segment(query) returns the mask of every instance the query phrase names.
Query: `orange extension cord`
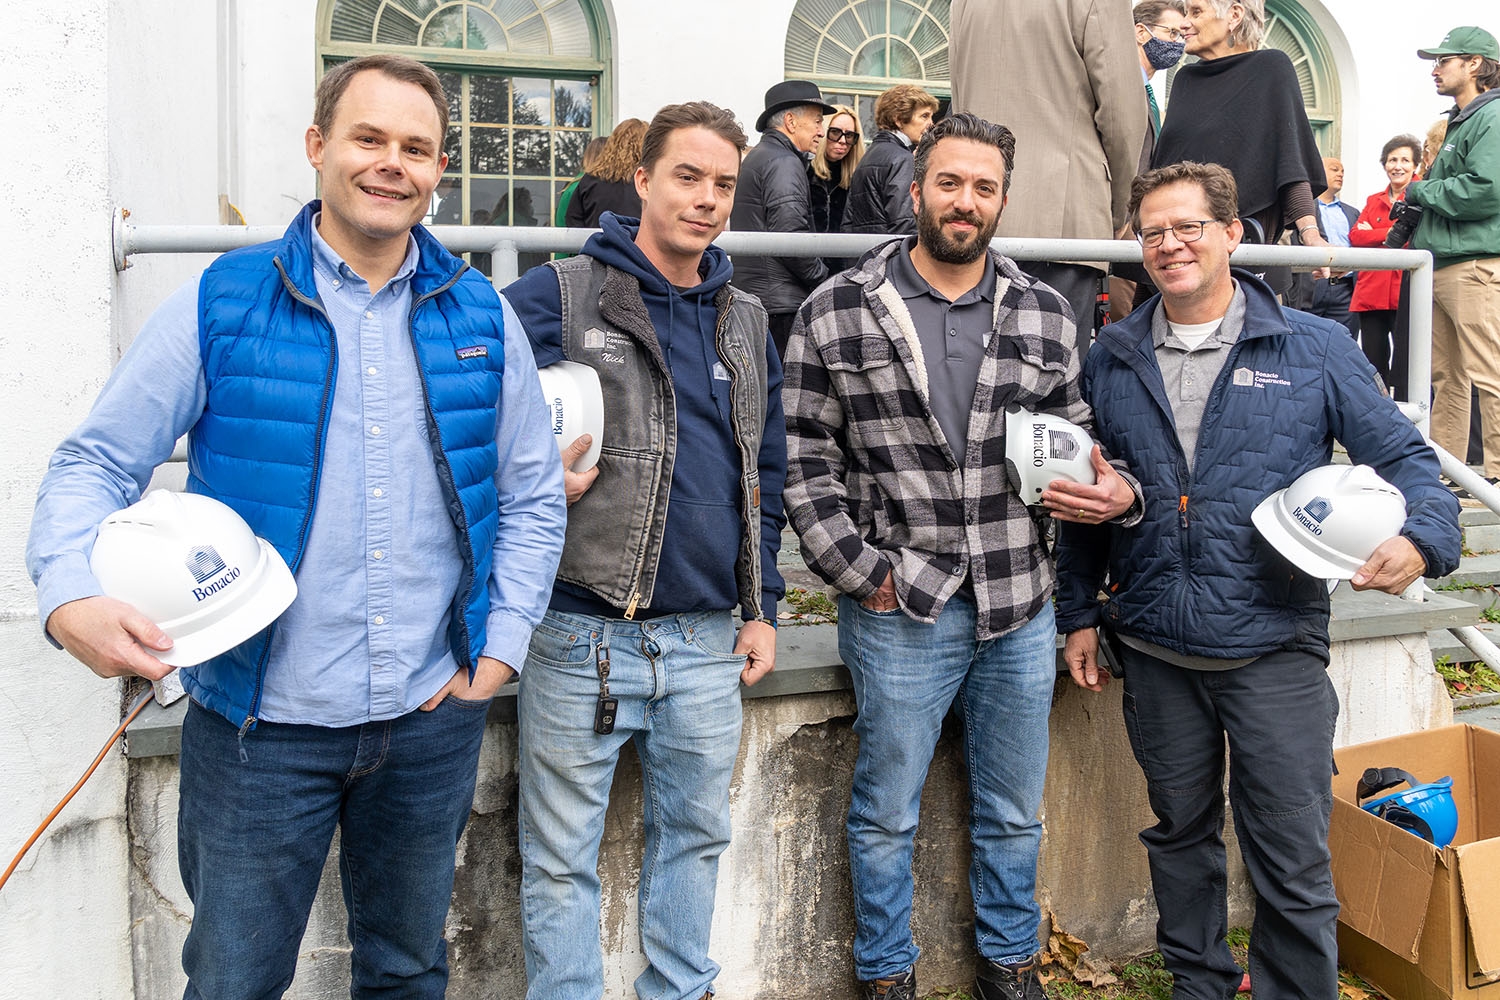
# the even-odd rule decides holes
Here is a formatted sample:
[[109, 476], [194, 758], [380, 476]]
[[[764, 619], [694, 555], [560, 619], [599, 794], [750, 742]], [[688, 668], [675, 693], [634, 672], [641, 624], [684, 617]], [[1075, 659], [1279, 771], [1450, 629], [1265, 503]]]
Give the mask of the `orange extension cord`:
[[27, 853], [48, 827], [89, 779], [117, 741], [121, 738], [129, 725], [152, 699], [152, 692], [148, 690], [107, 741], [84, 773], [46, 817], [22, 847], [0, 877], [0, 889], [2, 889]]

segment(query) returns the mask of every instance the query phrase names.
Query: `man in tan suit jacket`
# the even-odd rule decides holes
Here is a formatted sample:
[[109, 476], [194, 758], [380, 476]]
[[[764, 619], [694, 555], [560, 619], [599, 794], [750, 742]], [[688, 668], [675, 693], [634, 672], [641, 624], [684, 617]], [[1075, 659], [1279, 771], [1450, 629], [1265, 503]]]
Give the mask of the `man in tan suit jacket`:
[[[1018, 139], [1011, 197], [997, 235], [1006, 237], [1110, 239], [1125, 221], [1131, 182], [1136, 172], [1148, 119], [1129, 0], [955, 0], [951, 14], [953, 110], [972, 112], [1011, 129]], [[1076, 315], [1080, 354], [1086, 351], [1093, 333], [1095, 302], [1104, 266], [1021, 261], [1022, 268], [1068, 297]]]

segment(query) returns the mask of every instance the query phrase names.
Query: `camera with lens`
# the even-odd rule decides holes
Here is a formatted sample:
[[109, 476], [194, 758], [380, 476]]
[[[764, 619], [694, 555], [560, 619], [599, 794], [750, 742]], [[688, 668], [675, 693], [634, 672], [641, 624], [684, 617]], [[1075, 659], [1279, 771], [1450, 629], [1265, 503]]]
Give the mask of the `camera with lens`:
[[1407, 245], [1424, 212], [1423, 207], [1403, 200], [1394, 202], [1391, 209], [1391, 217], [1394, 224], [1386, 236], [1385, 247], [1400, 249]]

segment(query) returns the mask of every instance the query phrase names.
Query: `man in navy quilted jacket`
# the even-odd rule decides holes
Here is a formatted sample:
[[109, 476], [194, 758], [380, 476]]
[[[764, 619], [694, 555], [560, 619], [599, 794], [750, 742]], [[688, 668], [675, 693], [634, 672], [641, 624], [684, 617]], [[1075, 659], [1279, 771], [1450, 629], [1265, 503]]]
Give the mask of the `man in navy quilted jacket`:
[[1337, 697], [1327, 676], [1329, 599], [1326, 585], [1285, 561], [1252, 527], [1251, 512], [1261, 499], [1329, 460], [1336, 438], [1355, 462], [1371, 465], [1406, 497], [1408, 517], [1399, 535], [1382, 543], [1352, 578], [1353, 587], [1399, 593], [1421, 576], [1449, 573], [1459, 561], [1458, 503], [1438, 482], [1438, 462], [1415, 428], [1382, 393], [1373, 371], [1341, 325], [1281, 307], [1267, 285], [1229, 265], [1242, 234], [1233, 176], [1221, 166], [1185, 162], [1146, 173], [1135, 179], [1129, 211], [1151, 279], [1160, 291], [1122, 322], [1106, 326], [1084, 365], [1083, 394], [1094, 410], [1098, 439], [1141, 479], [1143, 518], [1134, 526], [1065, 524], [1060, 534], [1058, 620], [1076, 683], [1097, 692], [1109, 679], [1096, 658], [1101, 626], [1124, 668], [1124, 718], [1158, 824], [1143, 832], [1160, 916], [1156, 938], [1177, 997], [1211, 1000], [1233, 995], [1243, 976], [1228, 948], [1223, 828], [1225, 739], [1229, 744], [1229, 802], [1257, 901], [1248, 960], [1257, 998], [1336, 997], [1335, 898], [1327, 843]]
[[189, 439], [189, 490], [222, 500], [278, 550], [295, 574], [299, 595], [275, 623], [234, 649], [181, 672], [190, 700], [181, 735], [177, 856], [194, 913], [183, 951], [187, 1000], [280, 997], [292, 982], [308, 917], [336, 829], [351, 948], [351, 997], [442, 997], [448, 977], [444, 930], [455, 873], [455, 847], [470, 812], [489, 700], [520, 665], [546, 606], [562, 547], [565, 516], [562, 471], [526, 332], [486, 279], [447, 251], [420, 225], [443, 170], [448, 104], [434, 71], [408, 58], [378, 55], [346, 62], [323, 76], [304, 145], [321, 179], [322, 199], [306, 205], [281, 240], [228, 253], [169, 298], [146, 323], [86, 419], [57, 449], [40, 491], [27, 555], [47, 636], [102, 676], [162, 677], [171, 670], [152, 655], [173, 643], [135, 607], [103, 595], [88, 563], [98, 521], [135, 501], [183, 433]]

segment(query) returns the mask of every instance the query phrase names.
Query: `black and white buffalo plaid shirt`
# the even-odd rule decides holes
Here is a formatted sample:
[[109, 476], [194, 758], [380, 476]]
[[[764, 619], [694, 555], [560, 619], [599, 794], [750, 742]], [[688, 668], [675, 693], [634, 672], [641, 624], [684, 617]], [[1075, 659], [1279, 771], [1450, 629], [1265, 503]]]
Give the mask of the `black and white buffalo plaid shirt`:
[[840, 591], [862, 601], [893, 571], [897, 597], [908, 616], [931, 624], [968, 576], [972, 581], [978, 610], [976, 640], [1000, 636], [1032, 619], [1051, 596], [1056, 576], [1035, 522], [1008, 481], [1005, 461], [1004, 418], [1007, 405], [1056, 414], [1092, 430], [1092, 412], [1080, 396], [1075, 326], [1062, 295], [1022, 273], [1012, 261], [992, 252], [996, 275], [993, 334], [989, 334], [971, 410], [966, 454], [954, 456], [929, 405], [927, 368], [910, 314], [886, 272], [893, 254], [903, 252], [903, 241], [894, 241], [816, 289], [799, 312], [787, 349], [783, 395], [788, 429], [787, 508], [808, 567]]

